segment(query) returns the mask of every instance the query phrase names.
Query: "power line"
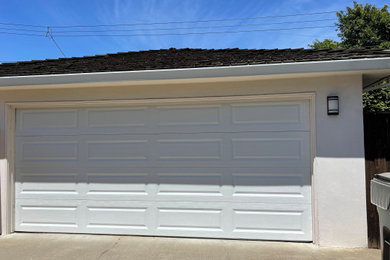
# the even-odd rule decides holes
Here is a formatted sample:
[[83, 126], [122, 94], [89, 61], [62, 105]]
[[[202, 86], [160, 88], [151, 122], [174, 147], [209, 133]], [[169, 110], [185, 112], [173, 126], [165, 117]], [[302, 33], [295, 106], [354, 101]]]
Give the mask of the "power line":
[[324, 11], [326, 12], [321, 12], [303, 13], [283, 15], [265, 16], [250, 17], [240, 18], [222, 19], [200, 20], [178, 21], [156, 22], [139, 23], [123, 24], [111, 24], [89, 25], [64, 25], [60, 26], [42, 25], [36, 25], [16, 23], [10, 23], [0, 22], [0, 26], [1, 25], [24, 27], [47, 28], [48, 26], [51, 28], [75, 28], [102, 27], [125, 26], [130, 26], [151, 25], [155, 25], [178, 24], [184, 24], [199, 23], [222, 22], [236, 21], [253, 20], [273, 18], [282, 18], [289, 17], [306, 16], [326, 14], [335, 13], [338, 11]]
[[[213, 26], [187, 27], [165, 28], [153, 28], [131, 29], [123, 29], [115, 30], [117, 29], [94, 30], [74, 30], [60, 31], [56, 30], [51, 32], [57, 34], [62, 33], [66, 34], [67, 33], [75, 33], [106, 32], [114, 32], [141, 31], [160, 31], [183, 30], [205, 29], [222, 28], [227, 28], [244, 27], [261, 26], [274, 25], [287, 24], [291, 24], [328, 21], [335, 20], [332, 18], [328, 19], [307, 20], [301, 21], [282, 22], [270, 23], [246, 24], [231, 25]], [[0, 30], [13, 31], [33, 32], [46, 33], [46, 31], [40, 30], [27, 29], [19, 28], [10, 28], [0, 27]], [[42, 36], [40, 35], [35, 35], [31, 34], [31, 36]], [[16, 34], [15, 32], [9, 33], [10, 34]], [[25, 34], [18, 33], [18, 35], [23, 35]], [[30, 35], [29, 33], [25, 35]]]
[[306, 16], [324, 14], [334, 13], [338, 11], [327, 11], [325, 12], [304, 13], [292, 14], [288, 15], [266, 16], [251, 17], [241, 18], [221, 19], [203, 20], [181, 21], [156, 22], [144, 23], [121, 24], [116, 24], [94, 25], [77, 25], [69, 26], [71, 25], [63, 26], [51, 26], [51, 28], [75, 28], [80, 27], [78, 28], [85, 27], [100, 27], [123, 26], [129, 26], [152, 25], [161, 25], [172, 24], [195, 23], [201, 23], [220, 22], [237, 21], [250, 20], [254, 20], [272, 18], [294, 17], [297, 16]]
[[36, 34], [26, 33], [22, 33], [8, 32], [0, 31], [0, 34], [8, 34], [15, 35], [26, 36], [43, 37], [47, 37], [51, 39], [55, 45], [56, 47], [61, 53], [65, 58], [66, 56], [63, 51], [55, 40], [51, 32], [49, 27], [47, 27], [46, 35], [42, 34]]
[[26, 33], [22, 33], [8, 32], [0, 31], [0, 34], [8, 34], [15, 35], [28, 36], [32, 36], [43, 37], [46, 35], [42, 34], [34, 34]]
[[[336, 19], [331, 18], [329, 19], [320, 19], [314, 20], [296, 21], [282, 22], [268, 23], [246, 24], [231, 25], [213, 26], [188, 27], [165, 28], [153, 28], [131, 29], [115, 29], [93, 30], [69, 30], [61, 31], [55, 30], [52, 32], [56, 34], [61, 33], [79, 33], [102, 32], [116, 32], [139, 31], [159, 31], [182, 30], [188, 30], [201, 29], [224, 28], [246, 27], [251, 26], [262, 26], [273, 25], [288, 24], [307, 23], [312, 22], [333, 21]], [[32, 30], [30, 31], [34, 31], [36, 30]]]
[[47, 28], [47, 26], [39, 25], [24, 24], [16, 23], [8, 23], [0, 22], [1, 25], [14, 26], [30, 27], [41, 28]]
[[0, 27], [0, 30], [13, 31], [18, 31], [33, 32], [37, 32], [44, 33], [47, 31], [43, 30], [34, 30], [30, 29], [18, 28], [14, 28]]
[[67, 57], [66, 56], [65, 54], [57, 43], [52, 35], [50, 34], [49, 36], [57, 48], [61, 53], [63, 56], [63, 57]]
[[47, 27], [46, 37], [49, 37], [53, 42], [57, 48], [61, 53], [65, 58], [66, 56], [60, 47], [55, 40], [50, 30], [50, 27]]
[[[334, 28], [334, 25], [330, 26], [318, 26], [306, 27], [284, 28], [263, 29], [255, 30], [249, 30], [227, 31], [220, 31], [198, 32], [178, 33], [144, 34], [83, 34], [73, 35], [65, 34], [61, 35], [50, 32], [51, 37], [101, 37], [99, 36], [106, 37], [114, 37], [118, 36], [123, 37], [128, 36], [126, 37], [145, 36], [171, 36], [188, 35], [211, 34], [218, 34], [241, 33], [259, 32], [274, 31], [288, 31], [292, 30], [313, 29], [330, 28]], [[48, 37], [47, 35], [41, 34], [21, 33], [0, 31], [0, 34], [6, 34], [26, 36], [44, 37]], [[105, 31], [100, 31], [103, 32]]]
[[219, 34], [242, 33], [259, 32], [274, 31], [287, 31], [292, 30], [311, 29], [330, 28], [334, 28], [334, 26], [316, 26], [312, 27], [307, 27], [285, 28], [266, 29], [256, 30], [249, 30], [227, 31], [221, 31], [199, 32], [177, 33], [145, 34], [95, 34], [81, 35], [83, 34], [75, 35], [62, 35], [54, 34], [54, 36], [59, 37], [125, 37], [148, 36], [173, 36], [190, 35], [213, 34]]

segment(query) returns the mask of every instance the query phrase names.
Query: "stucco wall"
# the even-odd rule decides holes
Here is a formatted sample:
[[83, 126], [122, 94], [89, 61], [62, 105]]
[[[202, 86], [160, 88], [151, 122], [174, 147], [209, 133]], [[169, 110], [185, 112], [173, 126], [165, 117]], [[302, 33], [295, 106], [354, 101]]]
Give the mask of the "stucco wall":
[[[4, 137], [5, 125], [4, 102], [41, 101], [96, 100], [123, 99], [167, 98], [221, 96], [310, 92], [316, 93], [315, 104], [315, 150], [313, 166], [314, 181], [313, 186], [313, 205], [314, 241], [321, 246], [360, 247], [367, 247], [367, 239], [365, 193], [365, 176], [364, 161], [362, 103], [361, 99], [362, 87], [362, 75], [329, 76], [295, 79], [251, 80], [236, 79], [229, 82], [217, 82], [190, 84], [180, 84], [150, 85], [119, 87], [112, 86], [92, 88], [42, 90], [32, 90], [0, 91], [0, 157], [5, 158]], [[327, 95], [338, 95], [340, 99], [340, 116], [327, 116], [326, 99]]]

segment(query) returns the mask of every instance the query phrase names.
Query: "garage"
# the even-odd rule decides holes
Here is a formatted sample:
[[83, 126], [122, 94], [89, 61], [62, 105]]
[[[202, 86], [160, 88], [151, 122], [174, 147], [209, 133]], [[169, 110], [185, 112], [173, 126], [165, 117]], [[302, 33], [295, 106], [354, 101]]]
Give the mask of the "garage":
[[15, 231], [26, 232], [52, 232], [194, 237], [305, 241], [312, 241], [311, 172], [311, 147], [310, 100], [267, 98], [253, 96], [246, 99], [241, 97], [177, 99], [133, 101], [95, 105], [91, 103], [78, 106], [60, 107], [16, 108], [15, 145]]
[[330, 50], [298, 49], [260, 50], [225, 49], [221, 50], [189, 49], [166, 49], [4, 64], [0, 64], [0, 199], [1, 235], [28, 232], [98, 234], [295, 241], [309, 241], [316, 245], [336, 247], [367, 247], [368, 237], [366, 204], [367, 200], [364, 143], [362, 92], [387, 79], [390, 72], [390, 52], [386, 50]]

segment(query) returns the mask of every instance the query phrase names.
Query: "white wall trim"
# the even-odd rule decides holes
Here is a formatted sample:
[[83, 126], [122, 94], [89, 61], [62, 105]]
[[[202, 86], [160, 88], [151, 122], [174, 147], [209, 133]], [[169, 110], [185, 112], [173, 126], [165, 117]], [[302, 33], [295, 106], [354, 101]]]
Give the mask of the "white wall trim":
[[1, 186], [1, 234], [4, 235], [12, 233], [14, 230], [14, 163], [14, 145], [15, 123], [15, 116], [16, 108], [6, 104], [5, 119], [5, 135], [6, 139], [5, 144], [5, 148], [6, 158], [1, 160], [0, 176]]
[[321, 61], [287, 63], [267, 64], [236, 66], [206, 67], [199, 68], [165, 69], [134, 71], [125, 71], [103, 72], [85, 73], [63, 74], [37, 75], [0, 77], [0, 89], [6, 89], [24, 86], [29, 86], [29, 88], [33, 88], [37, 86], [58, 84], [68, 84], [89, 83], [93, 82], [97, 83], [108, 82], [136, 82], [166, 80], [191, 79], [209, 78], [225, 78], [249, 76], [270, 75], [281, 75], [311, 73], [326, 73], [355, 72], [360, 72], [372, 70], [386, 70], [390, 69], [390, 58], [371, 58], [367, 59], [357, 59], [343, 60]]
[[146, 99], [118, 100], [107, 100], [85, 101], [65, 101], [43, 102], [11, 102], [6, 104], [13, 108], [52, 108], [75, 107], [73, 106], [81, 107], [104, 106], [131, 106], [154, 105], [166, 105], [189, 104], [212, 104], [217, 102], [220, 103], [241, 102], [262, 101], [284, 100], [311, 99], [313, 94], [311, 93], [290, 93], [286, 94], [272, 94], [244, 96], [230, 96], [208, 97], [184, 98], [168, 98]]
[[317, 177], [314, 173], [314, 161], [316, 154], [316, 115], [316, 110], [315, 97], [316, 99], [315, 93], [309, 93], [310, 97], [306, 98], [309, 100], [310, 112], [309, 116], [310, 118], [310, 147], [311, 161], [310, 165], [311, 169], [311, 191], [312, 213], [312, 232], [313, 244], [319, 245], [320, 241], [319, 228], [318, 197], [316, 192], [317, 186]]
[[[225, 103], [238, 102], [254, 102], [300, 100], [308, 100], [310, 103], [311, 149], [311, 162], [315, 161], [314, 160], [315, 152], [315, 113], [314, 109], [315, 105], [315, 93], [310, 92], [308, 93], [278, 94], [243, 96], [207, 97], [197, 98], [178, 98], [156, 99], [122, 100], [107, 100], [85, 101], [67, 101], [45, 102], [28, 102], [6, 103], [6, 158], [5, 160], [0, 161], [1, 193], [1, 217], [2, 235], [6, 235], [14, 232], [14, 188], [15, 184], [14, 173], [14, 155], [15, 149], [14, 145], [16, 117], [16, 109], [34, 109], [74, 107], [109, 106], [138, 106], [147, 104], [151, 104], [155, 105], [159, 104], [164, 105], [187, 104]], [[312, 207], [313, 243], [318, 244], [318, 230], [317, 217], [316, 194], [313, 192], [316, 178], [313, 174], [313, 165], [311, 164], [312, 180]]]

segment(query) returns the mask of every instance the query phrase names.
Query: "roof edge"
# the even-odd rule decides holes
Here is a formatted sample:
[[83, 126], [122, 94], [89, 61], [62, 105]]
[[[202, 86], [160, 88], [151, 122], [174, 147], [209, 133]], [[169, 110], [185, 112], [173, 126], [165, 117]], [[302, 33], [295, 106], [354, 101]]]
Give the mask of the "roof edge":
[[122, 81], [134, 82], [168, 80], [193, 79], [208, 79], [226, 77], [256, 76], [310, 73], [329, 73], [362, 71], [390, 69], [390, 57], [388, 58], [370, 58], [342, 60], [317, 61], [252, 65], [230, 66], [188, 68], [129, 71], [96, 72], [88, 73], [60, 74], [37, 75], [19, 76], [10, 76], [0, 77], [0, 89], [16, 88], [22, 86], [29, 86], [29, 89], [39, 85], [41, 89], [43, 85], [56, 85], [101, 82], [124, 82]]

